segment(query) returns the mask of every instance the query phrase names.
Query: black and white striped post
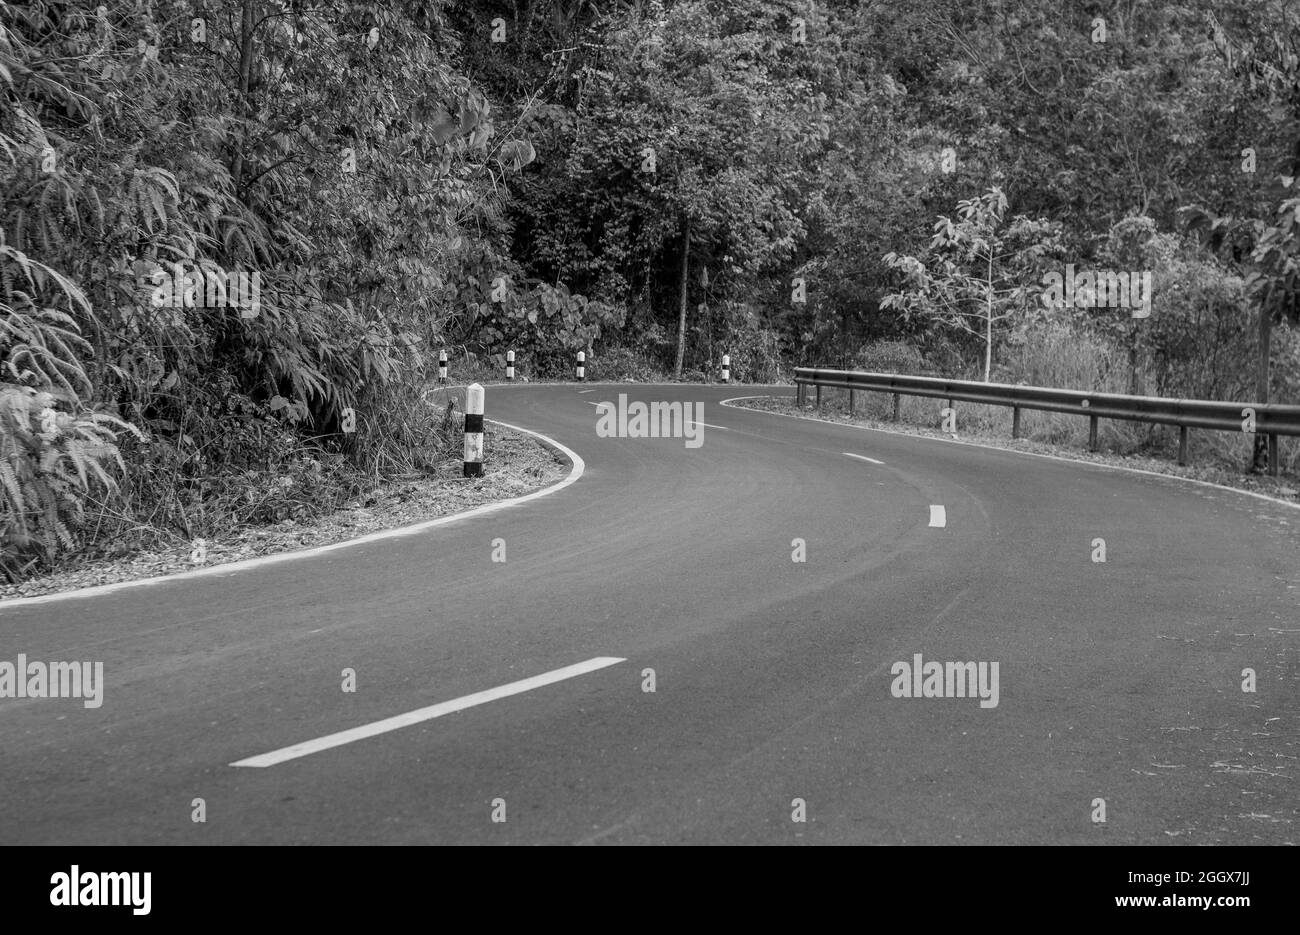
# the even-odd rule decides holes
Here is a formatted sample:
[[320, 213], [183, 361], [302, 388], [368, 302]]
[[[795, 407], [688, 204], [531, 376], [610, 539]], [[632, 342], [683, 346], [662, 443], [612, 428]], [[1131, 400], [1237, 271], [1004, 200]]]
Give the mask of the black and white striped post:
[[512, 350], [508, 350], [506, 357], [506, 379], [512, 381], [515, 379], [515, 368], [514, 364], [515, 360], [515, 352]]
[[465, 477], [479, 477], [483, 475], [483, 431], [484, 389], [478, 382], [467, 387], [464, 427], [464, 466], [463, 473]]
[[577, 351], [576, 378], [580, 382], [585, 381], [585, 351]]
[[722, 358], [722, 369], [721, 378], [723, 383], [729, 383], [730, 375], [730, 358], [728, 354], [724, 354]]
[[441, 385], [447, 383], [447, 354], [445, 350], [439, 351], [439, 375], [438, 380]]

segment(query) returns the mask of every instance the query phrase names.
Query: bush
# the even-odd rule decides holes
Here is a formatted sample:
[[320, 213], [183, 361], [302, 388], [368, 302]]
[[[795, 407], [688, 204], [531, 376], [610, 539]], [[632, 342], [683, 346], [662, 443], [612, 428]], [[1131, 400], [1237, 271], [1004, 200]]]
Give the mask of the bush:
[[[727, 346], [731, 365], [731, 377], [734, 382], [777, 383], [784, 379], [784, 367], [780, 352], [780, 334], [774, 329], [761, 326], [753, 313], [746, 315], [738, 325], [732, 328]], [[721, 363], [720, 356], [711, 369], [716, 378], [720, 371]]]
[[112, 426], [130, 430], [129, 425], [109, 415], [81, 410], [60, 411], [55, 393], [6, 383], [0, 389], [0, 480], [4, 489], [0, 501], [0, 536], [3, 542], [0, 570], [13, 582], [37, 561], [49, 561], [61, 551], [75, 547], [73, 532], [83, 519], [87, 498], [95, 486], [110, 494], [117, 484], [105, 468], [123, 468]]
[[90, 350], [74, 320], [61, 306], [88, 314], [91, 308], [83, 293], [66, 277], [8, 245], [0, 230], [0, 347], [4, 350], [3, 366], [11, 380], [0, 384], [0, 573], [14, 581], [39, 560], [49, 561], [60, 552], [75, 547], [73, 532], [84, 515], [87, 498], [95, 488], [112, 493], [117, 483], [108, 471], [122, 468], [114, 428], [138, 433], [134, 427], [107, 413], [90, 411], [81, 401], [81, 394], [89, 391], [89, 380], [79, 358]]
[[490, 353], [490, 361], [504, 374], [505, 351], [516, 350], [517, 359], [527, 357], [532, 376], [547, 379], [567, 379], [573, 377], [577, 351], [591, 346], [607, 330], [621, 326], [626, 313], [606, 303], [571, 292], [562, 284], [555, 286], [544, 283], [536, 283], [519, 292], [509, 292], [500, 303], [487, 303], [482, 306], [477, 333], [479, 344]]
[[884, 340], [871, 342], [858, 351], [853, 360], [854, 369], [870, 372], [902, 374], [907, 375], [923, 375], [929, 372], [929, 368], [922, 353], [916, 348], [904, 342]]
[[588, 361], [587, 376], [588, 380], [611, 381], [627, 381], [645, 383], [666, 382], [669, 378], [652, 356], [639, 349], [623, 347], [601, 349]]
[[1005, 347], [993, 374], [993, 381], [998, 382], [1097, 392], [1128, 393], [1129, 366], [1126, 352], [1105, 335], [1096, 333], [1076, 322], [1061, 321], [1045, 323], [1027, 330], [1022, 339]]

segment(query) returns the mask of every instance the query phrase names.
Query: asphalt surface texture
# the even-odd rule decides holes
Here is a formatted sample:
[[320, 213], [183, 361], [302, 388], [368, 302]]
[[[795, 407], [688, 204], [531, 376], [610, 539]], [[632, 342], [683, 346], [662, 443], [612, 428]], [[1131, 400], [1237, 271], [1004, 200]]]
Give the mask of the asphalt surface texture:
[[[312, 557], [85, 597], [0, 607], [0, 659], [103, 661], [103, 705], [88, 709], [79, 698], [0, 698], [0, 844], [474, 843], [1279, 844], [1300, 841], [1297, 717], [1300, 712], [1300, 511], [1241, 493], [1086, 464], [722, 406], [733, 397], [793, 393], [789, 387], [576, 385], [487, 387], [486, 417], [541, 433], [582, 456], [582, 476], [562, 490], [503, 510]], [[631, 402], [692, 402], [698, 438], [601, 437], [599, 402], [617, 406], [620, 392]], [[898, 663], [912, 663], [997, 663], [997, 697], [899, 697]]]

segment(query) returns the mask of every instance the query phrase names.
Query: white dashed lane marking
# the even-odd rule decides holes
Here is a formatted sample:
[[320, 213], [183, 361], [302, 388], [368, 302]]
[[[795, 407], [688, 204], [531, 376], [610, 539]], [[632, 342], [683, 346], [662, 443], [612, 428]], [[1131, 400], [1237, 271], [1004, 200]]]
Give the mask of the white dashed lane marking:
[[233, 767], [267, 767], [429, 720], [568, 679], [626, 661], [620, 657], [597, 657], [583, 662], [449, 701], [439, 703], [365, 725], [328, 735], [232, 763]]

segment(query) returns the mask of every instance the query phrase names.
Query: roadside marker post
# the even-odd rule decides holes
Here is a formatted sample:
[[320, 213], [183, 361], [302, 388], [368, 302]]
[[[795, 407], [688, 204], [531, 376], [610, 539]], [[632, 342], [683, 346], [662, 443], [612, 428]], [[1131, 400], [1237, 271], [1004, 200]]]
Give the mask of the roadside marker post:
[[483, 477], [483, 434], [484, 388], [477, 382], [466, 388], [466, 408], [464, 424], [464, 466], [463, 473], [465, 477]]

